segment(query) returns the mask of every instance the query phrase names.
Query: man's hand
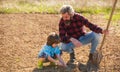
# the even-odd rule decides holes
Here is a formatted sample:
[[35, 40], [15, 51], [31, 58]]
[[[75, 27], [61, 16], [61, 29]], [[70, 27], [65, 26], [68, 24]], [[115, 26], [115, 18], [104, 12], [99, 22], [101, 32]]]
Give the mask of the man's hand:
[[80, 41], [74, 38], [70, 38], [70, 41], [77, 47], [81, 46], [82, 44]]
[[108, 33], [109, 35], [109, 31], [107, 30], [103, 30], [102, 33], [107, 35]]

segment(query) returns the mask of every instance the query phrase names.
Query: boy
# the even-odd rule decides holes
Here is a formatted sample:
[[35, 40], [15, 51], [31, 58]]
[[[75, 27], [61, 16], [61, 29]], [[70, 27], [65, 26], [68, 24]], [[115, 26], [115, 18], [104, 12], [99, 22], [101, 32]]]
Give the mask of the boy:
[[[56, 33], [52, 32], [47, 38], [47, 43], [44, 45], [39, 53], [38, 58], [39, 58], [38, 65], [38, 69], [42, 69], [43, 67], [43, 62], [45, 62], [47, 60], [51, 62], [51, 64], [55, 64], [60, 66], [67, 67], [67, 66], [64, 62], [60, 55], [61, 53], [60, 49], [59, 49], [58, 45], [60, 42], [59, 37]], [[60, 60], [58, 61], [54, 59], [56, 59]]]

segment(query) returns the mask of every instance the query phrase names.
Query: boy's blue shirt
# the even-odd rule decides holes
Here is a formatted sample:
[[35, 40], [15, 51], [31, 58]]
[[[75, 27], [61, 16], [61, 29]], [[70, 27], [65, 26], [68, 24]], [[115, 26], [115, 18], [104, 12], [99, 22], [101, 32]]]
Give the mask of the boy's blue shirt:
[[39, 53], [39, 56], [42, 56], [44, 53], [48, 58], [48, 56], [53, 57], [55, 56], [53, 55], [60, 55], [60, 50], [58, 46], [54, 48], [51, 46], [45, 44], [42, 48]]

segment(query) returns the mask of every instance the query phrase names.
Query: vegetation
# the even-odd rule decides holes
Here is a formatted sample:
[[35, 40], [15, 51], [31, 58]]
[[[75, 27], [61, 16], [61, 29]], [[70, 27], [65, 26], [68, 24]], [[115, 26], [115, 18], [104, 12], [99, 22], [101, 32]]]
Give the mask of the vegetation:
[[[36, 13], [51, 14], [55, 14], [59, 13], [59, 11], [60, 7], [64, 4], [60, 3], [52, 3], [48, 4], [50, 3], [46, 0], [42, 1], [41, 0], [38, 4], [34, 2], [30, 2], [26, 0], [27, 1], [23, 0], [19, 0], [21, 1], [16, 1], [18, 2], [14, 1], [9, 3], [9, 2], [6, 3], [0, 2], [0, 13], [4, 14], [5, 13]], [[89, 6], [85, 5], [80, 7], [74, 4], [70, 4], [74, 6], [75, 11], [86, 15], [87, 14], [104, 14], [105, 18], [107, 19], [109, 18], [109, 14], [111, 11], [111, 6], [101, 6], [97, 5]], [[116, 10], [116, 14], [114, 14], [113, 19], [115, 21], [120, 20], [120, 7], [117, 7]]]

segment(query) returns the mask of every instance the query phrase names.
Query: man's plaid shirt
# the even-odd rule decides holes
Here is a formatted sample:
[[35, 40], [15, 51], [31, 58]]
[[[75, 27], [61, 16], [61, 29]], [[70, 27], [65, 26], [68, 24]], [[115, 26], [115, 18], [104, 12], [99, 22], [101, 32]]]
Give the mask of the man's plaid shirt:
[[79, 14], [75, 13], [74, 15], [70, 20], [70, 24], [69, 25], [65, 24], [65, 21], [61, 18], [59, 25], [59, 33], [61, 41], [61, 42], [68, 43], [71, 41], [69, 39], [72, 37], [77, 39], [81, 36], [85, 35], [85, 31], [84, 26], [88, 27], [89, 29], [97, 33], [102, 33], [102, 29], [96, 25], [93, 24], [86, 19], [82, 16]]

